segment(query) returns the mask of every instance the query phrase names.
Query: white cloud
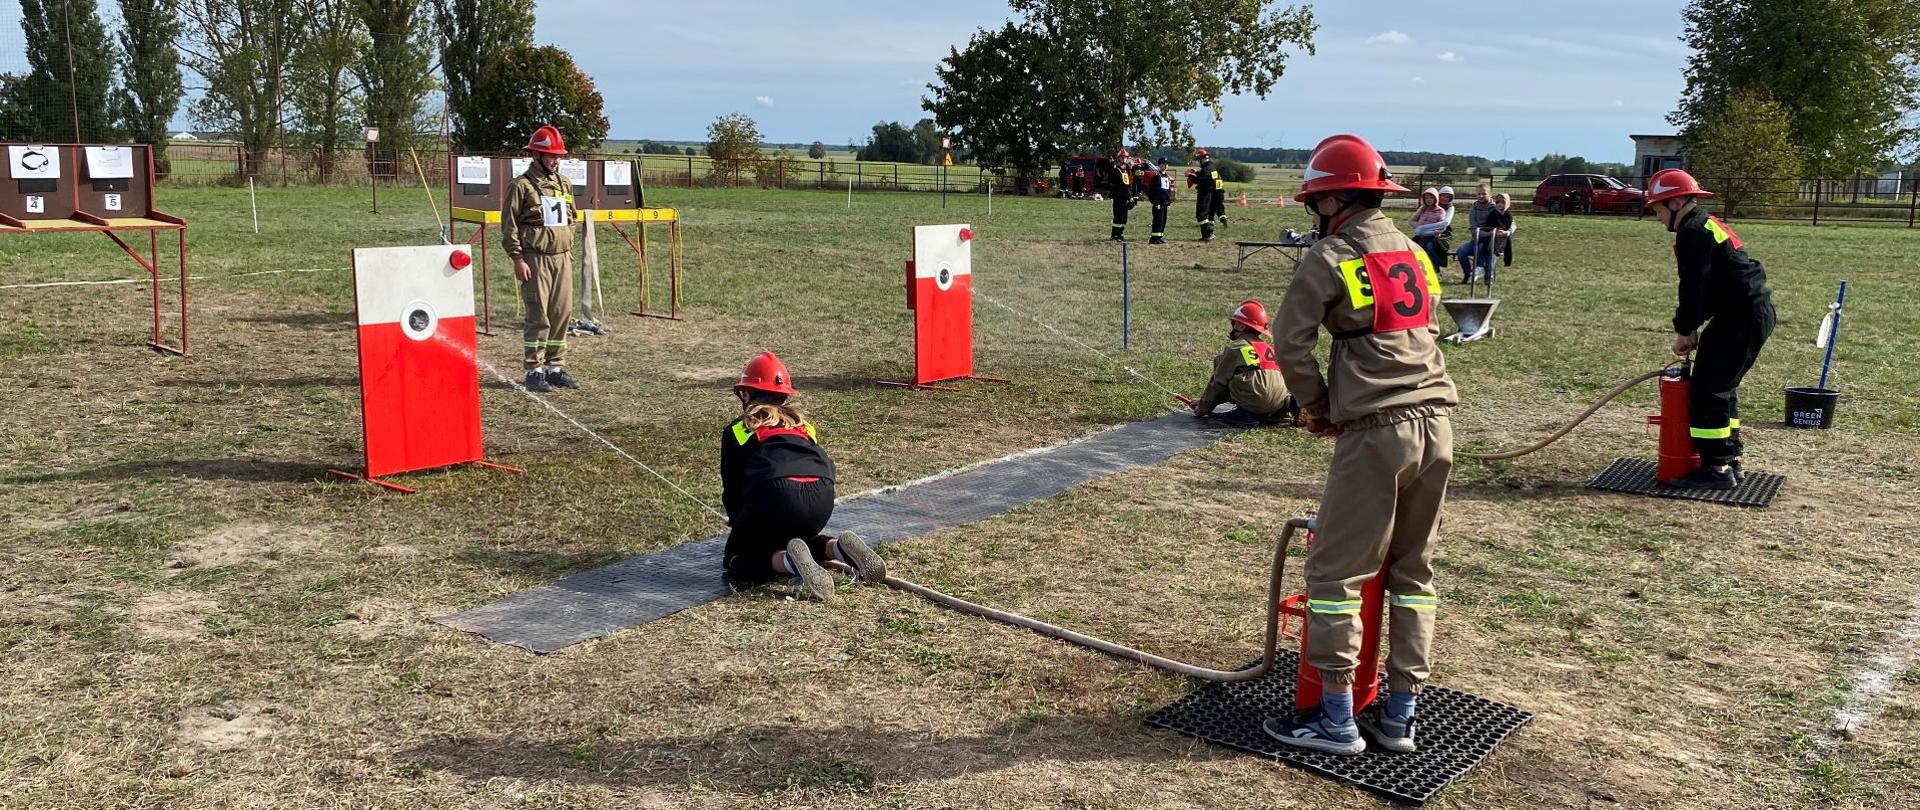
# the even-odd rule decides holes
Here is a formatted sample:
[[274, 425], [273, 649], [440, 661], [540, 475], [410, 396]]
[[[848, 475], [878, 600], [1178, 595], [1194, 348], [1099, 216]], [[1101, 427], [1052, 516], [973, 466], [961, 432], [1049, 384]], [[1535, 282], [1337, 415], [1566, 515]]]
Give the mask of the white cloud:
[[773, 97], [766, 95], [762, 95], [755, 98], [755, 102], [758, 106], [765, 107], [771, 107], [774, 105], [774, 101]]
[[1438, 55], [1440, 61], [1452, 63], [1460, 63], [1465, 61], [1463, 57], [1452, 51], [1445, 51]]
[[1366, 44], [1403, 45], [1409, 43], [1412, 39], [1408, 34], [1395, 30], [1388, 31], [1366, 39]]
[[1618, 99], [1613, 100], [1613, 107], [1620, 108], [1625, 106], [1624, 100]]
[[1413, 84], [1424, 84], [1425, 80], [1423, 76], [1416, 75], [1412, 79]]

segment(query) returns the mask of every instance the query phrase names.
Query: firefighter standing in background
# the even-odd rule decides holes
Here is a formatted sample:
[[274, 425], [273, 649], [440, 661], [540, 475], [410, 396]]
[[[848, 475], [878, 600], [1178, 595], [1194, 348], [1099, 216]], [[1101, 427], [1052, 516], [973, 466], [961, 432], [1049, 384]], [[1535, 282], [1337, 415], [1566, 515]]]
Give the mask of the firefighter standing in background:
[[1151, 230], [1150, 245], [1158, 245], [1167, 244], [1164, 239], [1169, 209], [1172, 199], [1172, 181], [1168, 169], [1168, 160], [1163, 157], [1159, 159], [1157, 168], [1152, 166], [1145, 172], [1146, 194], [1151, 207]]
[[1742, 476], [1740, 459], [1743, 451], [1738, 415], [1737, 388], [1775, 327], [1775, 312], [1762, 263], [1747, 256], [1741, 240], [1726, 225], [1697, 206], [1697, 198], [1711, 197], [1687, 171], [1669, 168], [1652, 176], [1645, 205], [1675, 235], [1674, 250], [1679, 276], [1678, 303], [1672, 324], [1677, 336], [1671, 348], [1677, 356], [1698, 350], [1688, 388], [1689, 427], [1694, 447], [1701, 458], [1701, 468], [1668, 484], [1687, 489], [1732, 490]]
[[1111, 228], [1111, 242], [1125, 242], [1124, 231], [1128, 221], [1129, 211], [1134, 204], [1133, 189], [1134, 179], [1132, 170], [1130, 153], [1124, 148], [1119, 150], [1110, 163], [1105, 181], [1112, 204], [1113, 216]]
[[534, 156], [526, 171], [507, 186], [501, 210], [501, 229], [504, 251], [511, 257], [525, 310], [523, 333], [525, 385], [530, 391], [547, 392], [555, 387], [578, 388], [577, 382], [566, 372], [563, 363], [571, 306], [573, 225], [575, 212], [570, 183], [558, 173], [559, 160], [566, 152], [561, 133], [551, 125], [543, 125], [534, 132], [526, 148]]
[[1224, 185], [1218, 169], [1213, 166], [1209, 152], [1202, 148], [1195, 151], [1195, 156], [1199, 163], [1198, 170], [1193, 176], [1196, 192], [1196, 219], [1200, 223], [1202, 234], [1200, 242], [1212, 241], [1215, 222], [1222, 227], [1226, 226]]
[[[1338, 437], [1318, 514], [1315, 539], [1305, 564], [1310, 617], [1305, 663], [1316, 668], [1324, 686], [1320, 707], [1301, 716], [1268, 718], [1265, 732], [1286, 745], [1339, 754], [1356, 754], [1368, 747], [1360, 732], [1388, 751], [1414, 751], [1413, 711], [1427, 676], [1437, 597], [1433, 584], [1432, 558], [1452, 460], [1450, 410], [1459, 400], [1437, 345], [1439, 331], [1432, 311], [1442, 292], [1429, 260], [1379, 209], [1386, 193], [1406, 190], [1394, 182], [1381, 155], [1357, 135], [1336, 135], [1321, 142], [1312, 154], [1299, 200], [1316, 216], [1320, 237], [1299, 261], [1274, 325], [1276, 360], [1299, 405], [1306, 429], [1315, 435]], [[1386, 571], [1391, 620], [1387, 702], [1356, 717], [1352, 689], [1362, 643], [1361, 588], [1389, 563]], [[1324, 375], [1313, 353], [1323, 326], [1333, 342]]]

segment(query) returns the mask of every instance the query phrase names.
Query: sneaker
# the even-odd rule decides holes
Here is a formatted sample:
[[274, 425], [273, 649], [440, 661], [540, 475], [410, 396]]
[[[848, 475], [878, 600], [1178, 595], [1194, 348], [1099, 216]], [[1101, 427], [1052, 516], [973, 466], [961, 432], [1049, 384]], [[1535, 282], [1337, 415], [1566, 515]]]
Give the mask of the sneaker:
[[1203, 243], [1213, 241], [1214, 237], [1211, 233], [1203, 236], [1198, 240]]
[[1356, 723], [1361, 733], [1381, 748], [1396, 753], [1410, 753], [1416, 750], [1414, 735], [1415, 717], [1400, 720], [1388, 715], [1384, 709], [1376, 706], [1356, 715]]
[[1745, 483], [1746, 475], [1743, 469], [1741, 461], [1737, 458], [1729, 462], [1728, 466], [1737, 484], [1741, 484]]
[[1360, 737], [1357, 725], [1351, 721], [1342, 725], [1329, 725], [1320, 710], [1316, 709], [1307, 714], [1287, 717], [1272, 717], [1264, 721], [1263, 728], [1266, 734], [1278, 741], [1289, 746], [1338, 755], [1356, 755], [1366, 751], [1366, 741]]
[[836, 551], [840, 560], [853, 568], [855, 580], [870, 583], [878, 583], [887, 576], [887, 567], [885, 561], [854, 532], [848, 531], [837, 535]]
[[1159, 237], [1151, 237], [1148, 243], [1150, 245], [1163, 245], [1168, 243], [1163, 238]]
[[794, 598], [811, 597], [820, 601], [831, 601], [835, 587], [830, 573], [815, 560], [804, 540], [795, 537], [789, 541], [786, 547], [788, 567], [795, 571], [790, 582]]
[[1110, 238], [1110, 241], [1117, 243], [1122, 243], [1127, 241], [1124, 236], [1116, 235]]
[[524, 387], [529, 391], [537, 393], [550, 393], [553, 389], [549, 382], [546, 373], [539, 369], [532, 369], [527, 371], [524, 383]]
[[1669, 488], [1689, 490], [1708, 490], [1723, 491], [1735, 489], [1739, 484], [1731, 467], [1710, 467], [1704, 465], [1691, 473], [1666, 484]]
[[570, 389], [576, 389], [580, 386], [577, 381], [569, 375], [563, 367], [552, 367], [546, 374], [547, 381], [551, 386]]

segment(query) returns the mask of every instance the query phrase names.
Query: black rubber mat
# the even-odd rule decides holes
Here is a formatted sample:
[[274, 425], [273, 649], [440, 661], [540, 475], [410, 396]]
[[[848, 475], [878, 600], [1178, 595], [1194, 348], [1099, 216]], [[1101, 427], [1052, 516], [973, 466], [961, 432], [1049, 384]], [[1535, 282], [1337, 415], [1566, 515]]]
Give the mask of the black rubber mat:
[[1261, 729], [1265, 718], [1292, 712], [1299, 654], [1281, 651], [1274, 672], [1261, 680], [1238, 684], [1209, 683], [1171, 705], [1148, 716], [1144, 722], [1215, 744], [1277, 759], [1287, 764], [1369, 790], [1400, 803], [1421, 804], [1485, 760], [1500, 743], [1532, 719], [1533, 713], [1460, 691], [1429, 685], [1420, 697], [1415, 735], [1418, 751], [1403, 754], [1372, 750], [1358, 755], [1344, 756], [1303, 750], [1280, 744]]
[[1657, 464], [1653, 461], [1622, 458], [1616, 460], [1590, 482], [1589, 487], [1603, 490], [1753, 507], [1768, 507], [1786, 480], [1781, 475], [1749, 471], [1736, 489], [1723, 491], [1680, 489], [1661, 485], [1656, 478]]
[[[1132, 468], [1155, 465], [1182, 451], [1204, 446], [1234, 432], [1215, 419], [1201, 420], [1182, 410], [1152, 420], [1128, 424], [1062, 445], [977, 466], [947, 476], [849, 499], [837, 505], [828, 532], [855, 530], [870, 543], [881, 544], [975, 522], [1063, 492], [1076, 485]], [[717, 599], [732, 592], [721, 576], [721, 557], [725, 539], [723, 534], [575, 575], [554, 583], [525, 590], [488, 605], [433, 621], [505, 644], [545, 653], [638, 625]]]

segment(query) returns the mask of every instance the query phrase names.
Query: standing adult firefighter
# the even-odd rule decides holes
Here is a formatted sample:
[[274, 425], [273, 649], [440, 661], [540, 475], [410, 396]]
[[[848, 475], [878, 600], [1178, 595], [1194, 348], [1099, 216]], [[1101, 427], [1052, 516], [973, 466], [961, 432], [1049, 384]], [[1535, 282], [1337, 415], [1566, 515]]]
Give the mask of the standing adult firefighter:
[[563, 368], [567, 328], [571, 314], [573, 225], [575, 212], [570, 182], [558, 173], [559, 159], [567, 153], [559, 130], [544, 124], [533, 133], [526, 148], [534, 156], [525, 172], [508, 184], [501, 210], [503, 247], [513, 263], [525, 312], [523, 331], [525, 385], [530, 391], [547, 392], [555, 387], [578, 388], [578, 384]]
[[1252, 299], [1241, 302], [1229, 317], [1229, 342], [1214, 362], [1213, 374], [1200, 398], [1192, 404], [1192, 409], [1197, 416], [1209, 416], [1221, 405], [1231, 401], [1237, 408], [1225, 415], [1222, 420], [1235, 426], [1250, 427], [1264, 422], [1276, 423], [1296, 412], [1270, 344], [1269, 317], [1263, 305]]
[[1669, 483], [1680, 488], [1720, 490], [1734, 489], [1742, 475], [1741, 456], [1743, 452], [1736, 391], [1775, 327], [1775, 312], [1762, 263], [1749, 257], [1734, 231], [1699, 207], [1697, 199], [1712, 196], [1688, 173], [1679, 169], [1666, 169], [1652, 176], [1645, 204], [1675, 237], [1674, 250], [1678, 271], [1678, 302], [1672, 324], [1677, 336], [1672, 345], [1674, 355], [1697, 351], [1688, 390], [1689, 426], [1694, 447], [1701, 459], [1701, 468]]
[[1193, 175], [1196, 192], [1196, 218], [1200, 225], [1202, 234], [1200, 242], [1212, 241], [1215, 223], [1222, 227], [1226, 227], [1225, 187], [1219, 171], [1213, 164], [1209, 152], [1202, 147], [1194, 153], [1199, 164], [1197, 172]]
[[[1305, 571], [1309, 605], [1306, 663], [1316, 669], [1324, 687], [1320, 706], [1299, 716], [1267, 719], [1266, 733], [1287, 745], [1340, 754], [1357, 754], [1367, 747], [1361, 731], [1387, 751], [1413, 751], [1415, 700], [1428, 676], [1436, 597], [1431, 564], [1441, 509], [1452, 464], [1450, 410], [1459, 400], [1436, 343], [1439, 333], [1432, 311], [1442, 292], [1429, 258], [1379, 210], [1386, 193], [1407, 190], [1393, 181], [1379, 152], [1355, 135], [1335, 135], [1321, 142], [1311, 155], [1298, 201], [1307, 204], [1323, 236], [1306, 251], [1282, 300], [1274, 329], [1275, 357], [1311, 434], [1337, 438]], [[1384, 569], [1391, 619], [1387, 704], [1355, 714], [1352, 692], [1363, 633], [1361, 588]], [[1333, 338], [1324, 375], [1313, 354], [1323, 326]]]
[[1111, 241], [1125, 242], [1124, 232], [1129, 218], [1129, 212], [1135, 203], [1133, 195], [1134, 179], [1130, 153], [1124, 148], [1118, 151], [1110, 162], [1104, 179], [1112, 205]]
[[1151, 228], [1150, 245], [1160, 245], [1166, 243], [1164, 238], [1169, 209], [1172, 199], [1172, 179], [1168, 171], [1168, 160], [1164, 157], [1159, 159], [1157, 167], [1150, 166], [1145, 174], [1146, 184], [1146, 194], [1151, 206]]

